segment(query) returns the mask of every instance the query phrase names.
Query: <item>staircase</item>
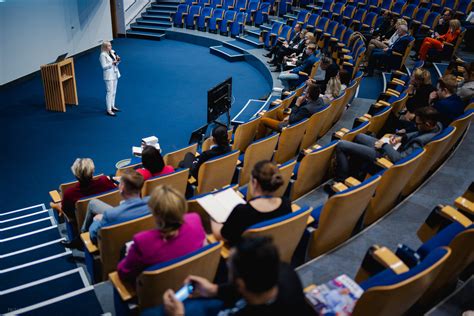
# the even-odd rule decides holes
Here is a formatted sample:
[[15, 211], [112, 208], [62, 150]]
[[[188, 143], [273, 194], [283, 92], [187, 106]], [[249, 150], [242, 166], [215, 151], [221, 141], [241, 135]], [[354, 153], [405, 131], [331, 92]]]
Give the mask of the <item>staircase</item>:
[[0, 315], [30, 314], [41, 315], [98, 315], [102, 313], [102, 308], [99, 302], [83, 268], [76, 265], [72, 259], [72, 252], [61, 244], [62, 238], [51, 210], [47, 210], [44, 204], [41, 204], [14, 211], [0, 213]]
[[137, 18], [134, 23], [130, 24], [130, 29], [126, 33], [128, 37], [152, 39], [155, 40], [160, 40], [165, 38], [166, 30], [172, 27], [171, 16], [172, 13], [176, 12], [179, 2], [166, 2], [157, 0], [141, 14], [141, 17]]

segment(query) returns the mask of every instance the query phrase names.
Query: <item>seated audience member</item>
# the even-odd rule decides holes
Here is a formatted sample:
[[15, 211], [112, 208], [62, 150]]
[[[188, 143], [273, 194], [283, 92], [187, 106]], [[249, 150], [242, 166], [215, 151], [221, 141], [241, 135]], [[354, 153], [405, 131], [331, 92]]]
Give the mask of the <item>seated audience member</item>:
[[404, 24], [400, 24], [397, 29], [397, 33], [398, 37], [391, 45], [386, 48], [381, 49], [377, 48], [373, 49], [371, 54], [369, 58], [367, 69], [367, 76], [373, 76], [374, 69], [380, 65], [388, 66], [391, 65], [391, 59], [393, 56], [393, 52], [404, 54], [405, 51], [412, 37], [407, 33], [407, 26]]
[[464, 80], [460, 87], [458, 89], [457, 93], [458, 95], [463, 101], [466, 104], [470, 103], [472, 98], [474, 97], [474, 62], [472, 62], [465, 65], [464, 70], [465, 68], [464, 75]]
[[205, 315], [223, 315], [248, 316], [252, 315], [267, 316], [277, 315], [288, 316], [294, 315], [304, 316], [313, 314], [305, 301], [301, 283], [295, 271], [286, 263], [280, 262], [278, 250], [272, 243], [270, 238], [266, 237], [246, 238], [233, 249], [228, 260], [230, 284], [214, 284], [199, 276], [189, 276], [184, 283], [192, 282], [195, 288], [193, 297], [200, 297], [204, 299], [189, 299], [182, 302], [178, 300], [171, 289], [166, 291], [163, 296], [164, 305], [158, 309], [157, 315], [179, 316], [186, 315], [200, 316]]
[[299, 37], [291, 43], [285, 44], [285, 42], [275, 54], [272, 60], [268, 61], [271, 66], [275, 66], [277, 70], [281, 69], [282, 64], [284, 60], [290, 57], [294, 57], [295, 58], [303, 53], [305, 46], [311, 44], [309, 43], [314, 42], [314, 37], [313, 33], [309, 33], [306, 29], [299, 32], [298, 35]]
[[454, 15], [450, 8], [445, 8], [442, 15], [434, 29], [430, 34], [429, 29], [420, 28], [418, 33], [415, 36], [415, 43], [413, 48], [413, 52], [414, 51], [418, 52], [420, 47], [426, 37], [431, 37], [435, 38], [438, 37], [442, 34], [447, 34], [449, 27], [449, 23], [453, 18]]
[[89, 202], [88, 208], [82, 228], [82, 232], [86, 232], [89, 231], [92, 242], [96, 244], [98, 232], [102, 227], [112, 225], [131, 220], [150, 214], [147, 203], [149, 197], [141, 198], [140, 195], [144, 180], [141, 174], [133, 170], [126, 170], [120, 179], [120, 182], [118, 187], [123, 198], [119, 206], [113, 207], [97, 199], [94, 199]]
[[[88, 158], [77, 158], [71, 167], [71, 170], [78, 182], [71, 187], [62, 192], [63, 197], [61, 203], [51, 203], [50, 206], [59, 212], [65, 214], [72, 225], [73, 230], [76, 229], [75, 203], [82, 198], [105, 192], [116, 188], [115, 184], [106, 176], [102, 176], [94, 178], [93, 176], [95, 169], [92, 159]], [[78, 232], [74, 231], [75, 236], [75, 243], [80, 242], [78, 235]], [[65, 245], [70, 243], [64, 242]]]
[[137, 276], [145, 269], [150, 266], [180, 257], [197, 250], [205, 244], [205, 232], [199, 216], [195, 213], [187, 213], [187, 204], [184, 196], [170, 186], [162, 185], [154, 189], [149, 200], [148, 205], [156, 221], [157, 229], [140, 232], [133, 237], [133, 242], [127, 249], [125, 258], [120, 261], [117, 268], [119, 276], [124, 282], [128, 282], [134, 284]]
[[465, 103], [461, 99], [456, 93], [457, 89], [457, 78], [453, 75], [445, 75], [439, 79], [437, 85], [437, 89], [430, 94], [430, 104], [439, 112], [440, 116], [440, 120], [444, 127], [448, 126], [451, 122], [464, 113]]
[[361, 32], [366, 39], [366, 44], [370, 44], [370, 41], [373, 39], [380, 41], [386, 40], [391, 37], [396, 30], [395, 25], [396, 21], [397, 21], [396, 17], [393, 17], [390, 11], [387, 10], [382, 13], [383, 20], [377, 28]]
[[291, 70], [283, 72], [278, 77], [281, 81], [283, 86], [286, 90], [290, 90], [294, 86], [297, 84], [300, 79], [299, 72], [304, 72], [310, 74], [314, 63], [319, 59], [315, 55], [316, 49], [316, 45], [311, 44], [306, 47], [305, 52], [306, 58], [300, 66], [296, 67]]
[[276, 72], [284, 70], [289, 70], [293, 68], [302, 65], [305, 59], [309, 57], [306, 53], [306, 48], [310, 45], [314, 45], [316, 48], [316, 39], [313, 33], [309, 32], [305, 32], [303, 40], [299, 42], [298, 46], [294, 52], [288, 55], [284, 56], [281, 64], [276, 66], [276, 68], [271, 70], [272, 72]]
[[[360, 134], [355, 137], [354, 142], [340, 141], [336, 146], [336, 161], [337, 165], [335, 181], [342, 181], [350, 176], [350, 170], [356, 170], [362, 173], [359, 176], [364, 177], [367, 170], [378, 158], [385, 157], [394, 163], [410, 154], [415, 150], [422, 147], [426, 144], [443, 129], [442, 124], [437, 121], [439, 113], [433, 107], [426, 107], [417, 110], [415, 113], [415, 123], [417, 128], [416, 132], [409, 133], [398, 135], [393, 135], [390, 139], [390, 144], [385, 143], [373, 137], [364, 134]], [[399, 144], [401, 144], [397, 150], [393, 147]], [[358, 165], [354, 166], [354, 161], [358, 161]]]
[[275, 197], [273, 195], [283, 184], [283, 179], [278, 168], [273, 162], [267, 161], [260, 161], [254, 167], [251, 174], [251, 179], [249, 183], [249, 188], [250, 192], [253, 197], [247, 204], [240, 204], [235, 207], [224, 224], [217, 223], [212, 221], [212, 230], [217, 239], [224, 239], [232, 245], [236, 244], [241, 238], [243, 232], [249, 227], [257, 223], [291, 213], [291, 203], [287, 198]]
[[137, 172], [141, 174], [145, 181], [153, 177], [168, 174], [174, 172], [174, 168], [169, 165], [165, 165], [163, 158], [161, 155], [159, 150], [152, 146], [145, 146], [142, 152], [142, 157], [141, 157], [143, 168], [137, 169]]
[[411, 77], [410, 83], [407, 92], [409, 97], [406, 104], [407, 110], [413, 114], [416, 109], [424, 107], [429, 106], [430, 93], [436, 90], [431, 81], [431, 74], [427, 69], [423, 68], [417, 68], [413, 73]]
[[213, 158], [231, 152], [231, 146], [229, 145], [229, 141], [226, 127], [219, 125], [213, 129], [212, 134], [212, 140], [213, 144], [209, 150], [203, 152], [197, 157], [190, 153], [187, 154], [182, 162], [180, 162], [180, 167], [185, 168], [190, 168], [190, 172], [193, 177], [197, 180], [200, 166], [207, 161]]
[[342, 86], [338, 76], [335, 76], [329, 80], [326, 90], [324, 95], [320, 95], [326, 105], [330, 103], [341, 94], [342, 88]]
[[440, 52], [443, 50], [445, 43], [454, 43], [461, 32], [461, 24], [459, 20], [455, 19], [449, 22], [449, 28], [447, 32], [434, 38], [428, 37], [424, 39], [419, 50], [419, 59], [424, 61], [427, 57], [428, 51], [433, 48]]
[[397, 30], [400, 25], [407, 25], [406, 20], [393, 18], [392, 17], [390, 25], [381, 36], [371, 39], [368, 45], [365, 57], [366, 56], [370, 56], [374, 48], [384, 49], [390, 47], [400, 36]]
[[338, 77], [341, 83], [341, 92], [345, 91], [345, 90], [349, 85], [350, 87], [351, 79], [351, 73], [345, 69], [341, 69], [338, 73]]
[[276, 55], [280, 49], [284, 48], [289, 49], [287, 48], [291, 47], [296, 44], [300, 40], [301, 28], [302, 30], [301, 24], [297, 23], [294, 28], [293, 31], [293, 36], [288, 43], [285, 39], [284, 41], [277, 40], [275, 44], [271, 49], [269, 53], [264, 55], [265, 57], [270, 58], [275, 58]]
[[[320, 85], [320, 90], [325, 91], [326, 90], [326, 86], [330, 79], [338, 75], [340, 69], [338, 65], [329, 57], [326, 56], [321, 59], [320, 68], [320, 69], [324, 71], [324, 79], [322, 80], [313, 80], [313, 83]], [[314, 78], [309, 78], [312, 79]]]
[[277, 119], [267, 118], [265, 117], [261, 119], [257, 134], [260, 137], [264, 137], [267, 127], [276, 131], [281, 131], [284, 127], [298, 122], [309, 117], [320, 110], [325, 106], [324, 102], [320, 96], [321, 91], [318, 85], [312, 84], [307, 84], [303, 95], [297, 99], [294, 106], [289, 108], [290, 113], [288, 114], [287, 110], [282, 109], [277, 112]]

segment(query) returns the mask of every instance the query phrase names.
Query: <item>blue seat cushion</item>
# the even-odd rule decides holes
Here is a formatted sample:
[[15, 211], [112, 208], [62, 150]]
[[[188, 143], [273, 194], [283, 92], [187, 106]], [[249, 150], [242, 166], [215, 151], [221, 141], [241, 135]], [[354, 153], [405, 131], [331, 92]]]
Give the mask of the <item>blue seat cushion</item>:
[[444, 246], [448, 246], [451, 242], [457, 235], [465, 230], [470, 228], [474, 228], [474, 224], [466, 228], [462, 225], [457, 222], [454, 222], [443, 229], [430, 239], [423, 244], [417, 251], [421, 258], [425, 257], [434, 249]]
[[360, 285], [365, 291], [373, 287], [380, 286], [388, 286], [396, 284], [404, 281], [422, 272], [430, 267], [440, 260], [444, 256], [447, 254], [447, 250], [443, 248], [438, 248], [429, 253], [429, 254], [421, 263], [411, 269], [407, 272], [398, 275], [390, 269], [386, 269], [363, 282]]

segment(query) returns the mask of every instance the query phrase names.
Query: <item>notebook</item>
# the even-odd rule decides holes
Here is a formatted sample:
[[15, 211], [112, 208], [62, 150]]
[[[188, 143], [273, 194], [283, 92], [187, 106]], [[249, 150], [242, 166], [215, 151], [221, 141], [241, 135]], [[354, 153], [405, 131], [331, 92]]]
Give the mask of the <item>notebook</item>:
[[197, 199], [197, 201], [204, 209], [210, 216], [213, 220], [219, 223], [224, 223], [227, 219], [232, 211], [237, 205], [242, 204], [246, 204], [246, 201], [240, 196], [231, 188], [213, 194], [212, 193]]

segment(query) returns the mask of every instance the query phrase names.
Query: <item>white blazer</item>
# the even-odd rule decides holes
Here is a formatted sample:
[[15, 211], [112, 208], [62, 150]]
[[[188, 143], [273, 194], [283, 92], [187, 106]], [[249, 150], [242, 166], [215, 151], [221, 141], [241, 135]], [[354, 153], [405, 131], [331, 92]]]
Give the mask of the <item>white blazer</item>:
[[[104, 80], [116, 80], [120, 77], [120, 73], [118, 67], [118, 66], [113, 64], [113, 59], [109, 56], [107, 52], [101, 52], [100, 57], [100, 61], [103, 71], [103, 76]], [[115, 51], [113, 50], [111, 52], [115, 57]]]

